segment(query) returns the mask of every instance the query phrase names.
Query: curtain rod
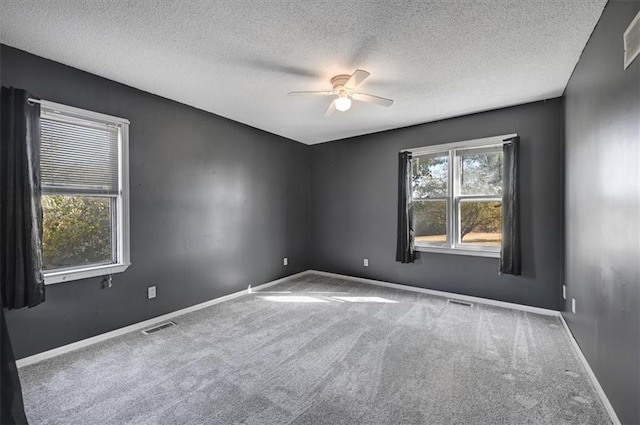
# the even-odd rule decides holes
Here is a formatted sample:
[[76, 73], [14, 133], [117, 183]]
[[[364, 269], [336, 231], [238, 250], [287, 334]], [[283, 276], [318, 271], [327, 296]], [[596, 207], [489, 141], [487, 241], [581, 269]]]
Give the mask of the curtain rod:
[[516, 132], [513, 134], [501, 135], [490, 137], [456, 142], [425, 146], [403, 149], [399, 152], [410, 152], [427, 150], [428, 151], [442, 149], [446, 150], [460, 148], [481, 146], [484, 144], [503, 145], [512, 143], [509, 139], [519, 136]]
[[[432, 146], [424, 146], [426, 147], [416, 148], [410, 148], [401, 150], [400, 152], [411, 152], [424, 148], [429, 148]], [[502, 140], [504, 141], [492, 143], [495, 145], [499, 145], [501, 144], [503, 145], [510, 144], [513, 142], [510, 140]], [[435, 146], [443, 146], [441, 145], [432, 145]], [[478, 146], [481, 147], [483, 146]]]
[[117, 126], [123, 124], [129, 125], [130, 121], [124, 118], [96, 112], [88, 111], [83, 109], [70, 106], [49, 101], [45, 99], [40, 99], [29, 97], [27, 100], [27, 104], [32, 105], [39, 104], [43, 106], [46, 110], [57, 113], [70, 114], [71, 116], [75, 116], [92, 121], [100, 122], [109, 125], [115, 125]]

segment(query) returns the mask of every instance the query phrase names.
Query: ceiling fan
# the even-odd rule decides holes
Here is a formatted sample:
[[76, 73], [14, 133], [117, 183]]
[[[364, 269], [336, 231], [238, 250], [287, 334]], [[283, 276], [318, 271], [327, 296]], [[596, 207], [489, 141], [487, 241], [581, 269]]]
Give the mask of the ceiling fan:
[[334, 76], [331, 81], [334, 90], [328, 91], [296, 91], [287, 93], [291, 96], [306, 95], [337, 96], [329, 106], [324, 116], [329, 117], [337, 110], [343, 112], [351, 108], [351, 101], [353, 100], [371, 103], [382, 106], [388, 107], [393, 104], [393, 100], [368, 94], [354, 92], [354, 89], [368, 77], [370, 73], [364, 70], [358, 69], [351, 75], [342, 74]]

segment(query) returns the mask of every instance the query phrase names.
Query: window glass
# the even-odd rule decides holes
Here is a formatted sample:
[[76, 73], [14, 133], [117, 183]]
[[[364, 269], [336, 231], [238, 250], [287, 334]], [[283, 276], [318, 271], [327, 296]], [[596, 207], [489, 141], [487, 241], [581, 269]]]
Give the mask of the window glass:
[[423, 199], [445, 197], [448, 195], [449, 158], [448, 153], [431, 155], [413, 158], [412, 169], [413, 199]]
[[468, 200], [461, 200], [459, 205], [460, 211], [460, 239], [461, 243], [466, 245], [489, 246], [499, 247], [501, 245], [502, 207], [502, 201]]
[[74, 196], [56, 195], [45, 195], [42, 197], [43, 215], [43, 270], [65, 269], [70, 267], [103, 264], [112, 264], [116, 262], [114, 241], [115, 223], [113, 200], [109, 197]]
[[433, 245], [444, 245], [448, 243], [447, 232], [447, 199], [440, 200], [421, 200], [415, 201], [413, 206], [415, 241], [418, 244], [422, 243]]
[[461, 168], [460, 173], [461, 191], [461, 195], [501, 195], [502, 191], [502, 149], [490, 148], [483, 149], [469, 149], [457, 152], [460, 157]]

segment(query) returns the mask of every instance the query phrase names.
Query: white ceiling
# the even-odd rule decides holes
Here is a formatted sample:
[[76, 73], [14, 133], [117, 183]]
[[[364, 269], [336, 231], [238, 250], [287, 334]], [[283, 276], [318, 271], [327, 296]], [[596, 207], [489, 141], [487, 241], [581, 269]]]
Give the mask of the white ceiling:
[[[0, 42], [35, 54], [307, 144], [316, 143], [560, 96], [582, 51], [606, 4], [606, 0], [473, 0], [445, 1], [341, 0], [251, 1], [171, 0], [2, 0], [0, 15]], [[356, 102], [350, 111], [323, 118], [331, 97], [287, 97], [288, 91], [332, 89], [329, 80], [334, 74], [351, 73], [359, 67], [372, 73], [358, 90], [396, 100], [390, 108]]]

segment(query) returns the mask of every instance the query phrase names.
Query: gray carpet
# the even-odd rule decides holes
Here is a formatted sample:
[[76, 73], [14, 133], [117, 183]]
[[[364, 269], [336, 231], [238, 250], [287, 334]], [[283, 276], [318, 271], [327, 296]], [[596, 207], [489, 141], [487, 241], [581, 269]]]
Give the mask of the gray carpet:
[[442, 298], [356, 283], [313, 275], [309, 275], [174, 319], [179, 325], [148, 336], [135, 332], [19, 370], [30, 424], [451, 424], [611, 424], [558, 319], [477, 304], [471, 307], [449, 304]]

